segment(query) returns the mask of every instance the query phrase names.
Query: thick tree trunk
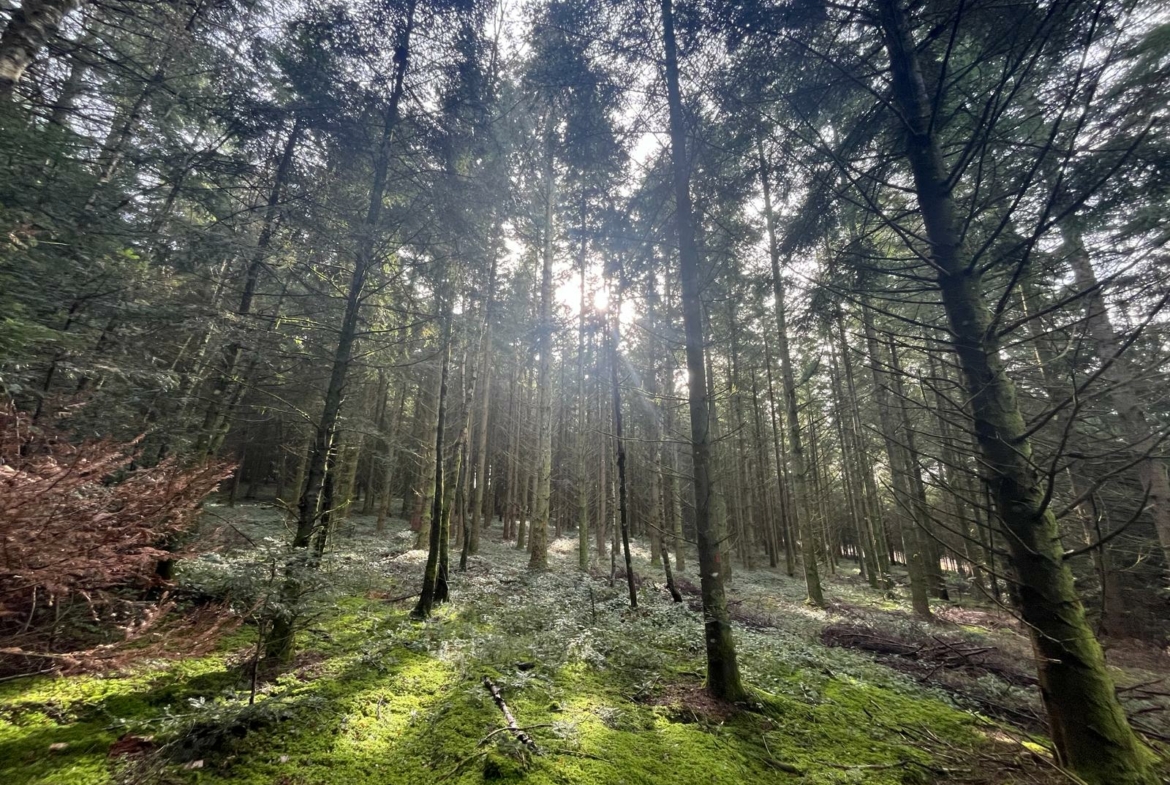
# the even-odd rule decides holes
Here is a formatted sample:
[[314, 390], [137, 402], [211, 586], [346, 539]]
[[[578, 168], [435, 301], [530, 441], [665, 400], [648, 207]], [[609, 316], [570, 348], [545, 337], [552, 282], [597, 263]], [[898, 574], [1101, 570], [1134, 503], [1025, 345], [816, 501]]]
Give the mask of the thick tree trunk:
[[731, 701], [745, 700], [747, 694], [741, 682], [724, 590], [724, 570], [719, 530], [712, 518], [713, 477], [711, 471], [711, 440], [704, 346], [705, 342], [700, 285], [700, 258], [695, 236], [689, 187], [690, 176], [681, 96], [672, 0], [660, 0], [665, 56], [665, 67], [668, 96], [672, 170], [675, 195], [675, 222], [679, 245], [680, 277], [688, 372], [688, 394], [691, 424], [692, 464], [694, 476], [695, 508], [708, 671], [706, 685], [714, 696]]
[[1035, 464], [1014, 385], [1003, 368], [997, 337], [978, 272], [963, 249], [961, 229], [933, 120], [932, 104], [924, 82], [907, 16], [899, 0], [876, 0], [890, 63], [893, 94], [906, 126], [907, 154], [952, 337], [971, 401], [978, 441], [995, 493], [1018, 586], [1018, 602], [1036, 654], [1041, 692], [1059, 761], [1091, 785], [1152, 785], [1159, 780], [1153, 771], [1154, 756], [1137, 740], [1119, 703], [1099, 645], [1088, 624], [1063, 553], [1057, 521], [1047, 505], [1044, 484]]

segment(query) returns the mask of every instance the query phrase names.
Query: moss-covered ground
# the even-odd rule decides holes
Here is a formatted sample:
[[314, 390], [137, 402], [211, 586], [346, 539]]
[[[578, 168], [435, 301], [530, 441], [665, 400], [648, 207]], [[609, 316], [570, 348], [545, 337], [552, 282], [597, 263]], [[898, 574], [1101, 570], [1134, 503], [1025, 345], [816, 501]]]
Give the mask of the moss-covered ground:
[[[637, 610], [628, 609], [623, 586], [577, 572], [571, 539], [555, 541], [552, 571], [534, 575], [525, 571], [525, 558], [490, 534], [467, 572], [452, 575], [452, 601], [424, 623], [409, 620], [410, 600], [391, 601], [415, 588], [423, 558], [400, 520], [380, 536], [360, 517], [343, 530], [325, 571], [336, 587], [304, 625], [296, 663], [281, 673], [251, 680], [256, 628], [247, 623], [223, 635], [213, 652], [188, 658], [142, 659], [113, 673], [26, 678], [0, 684], [0, 784], [5, 785], [104, 785], [108, 783], [236, 783], [254, 785], [376, 785], [485, 782], [737, 785], [741, 783], [980, 783], [1062, 781], [1044, 753], [1043, 738], [979, 714], [930, 682], [887, 667], [861, 652], [823, 646], [820, 632], [837, 619], [864, 616], [891, 625], [910, 625], [900, 597], [873, 592], [843, 573], [826, 581], [834, 606], [828, 612], [807, 608], [798, 582], [769, 570], [737, 571], [732, 584], [741, 667], [756, 699], [748, 709], [715, 704], [701, 689], [703, 662], [700, 616], [690, 606], [672, 604], [641, 550], [635, 568], [643, 577]], [[214, 512], [241, 533], [240, 554], [281, 536], [278, 513], [256, 505]], [[499, 685], [515, 717], [535, 740], [540, 754], [530, 754], [503, 728], [503, 716], [482, 684], [485, 674]], [[181, 579], [196, 586], [241, 568], [229, 551], [190, 564]], [[1014, 633], [966, 623], [965, 634], [1009, 639]], [[698, 583], [691, 564], [681, 578]]]

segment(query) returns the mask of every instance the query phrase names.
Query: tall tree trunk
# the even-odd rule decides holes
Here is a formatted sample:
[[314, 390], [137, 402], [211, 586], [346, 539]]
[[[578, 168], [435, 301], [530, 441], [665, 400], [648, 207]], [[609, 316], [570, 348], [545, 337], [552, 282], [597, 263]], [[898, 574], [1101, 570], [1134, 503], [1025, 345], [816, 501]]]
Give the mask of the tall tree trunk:
[[751, 368], [751, 384], [753, 423], [753, 443], [757, 470], [756, 475], [752, 478], [764, 512], [763, 540], [769, 560], [769, 567], [775, 569], [778, 565], [779, 542], [777, 532], [772, 490], [770, 460], [764, 434], [765, 429], [762, 418], [762, 403], [759, 396], [758, 368]]
[[[467, 550], [471, 554], [478, 554], [481, 525], [480, 521], [487, 484], [488, 442], [490, 415], [492, 372], [491, 360], [492, 352], [492, 323], [494, 312], [499, 235], [502, 230], [497, 220], [493, 227], [490, 266], [481, 341], [480, 360], [482, 393], [480, 399], [479, 429], [476, 441], [476, 465], [474, 476], [475, 489], [471, 512], [471, 517]], [[486, 519], [490, 524], [490, 514]]]
[[398, 435], [404, 411], [408, 384], [403, 380], [399, 393], [398, 402], [394, 407], [394, 415], [389, 423], [384, 418], [380, 428], [385, 440], [384, 464], [382, 473], [376, 527], [378, 533], [384, 531], [386, 521], [389, 515], [391, 505], [393, 480], [398, 451]]
[[825, 603], [816, 562], [815, 538], [811, 525], [811, 507], [808, 491], [807, 469], [802, 440], [797, 391], [787, 333], [785, 291], [772, 206], [769, 172], [762, 144], [757, 140], [761, 182], [763, 187], [766, 224], [771, 265], [777, 338], [777, 348], [781, 369], [781, 378], [786, 406], [786, 419], [795, 493], [794, 504], [790, 514], [796, 522], [796, 529], [801, 541], [802, 557], [808, 600], [814, 606], [823, 607]]
[[917, 539], [922, 556], [926, 578], [932, 594], [939, 599], [949, 599], [944, 578], [939, 563], [938, 543], [932, 530], [932, 517], [927, 502], [913, 424], [910, 419], [907, 394], [902, 381], [904, 376], [895, 339], [891, 334], [888, 340], [890, 371], [888, 376], [891, 380], [901, 424], [901, 444], [912, 495], [908, 501], [912, 507], [917, 533]]
[[603, 566], [607, 558], [608, 515], [609, 483], [607, 470], [610, 462], [610, 453], [606, 444], [608, 438], [604, 434], [606, 424], [611, 417], [611, 412], [607, 407], [606, 385], [602, 383], [603, 375], [603, 351], [595, 351], [595, 371], [594, 376], [596, 380], [598, 409], [597, 414], [599, 447], [598, 451], [599, 461], [598, 475], [599, 479], [598, 489], [597, 524], [595, 528], [596, 545], [599, 564]]
[[[836, 413], [835, 417], [841, 448], [841, 460], [844, 485], [843, 489], [846, 499], [854, 536], [854, 546], [857, 550], [859, 570], [873, 588], [879, 588], [879, 578], [874, 544], [867, 518], [865, 502], [859, 476], [864, 469], [864, 465], [859, 465], [855, 460], [859, 451], [852, 417], [844, 393], [842, 381], [843, 372], [837, 359], [837, 351], [830, 351], [832, 390]], [[833, 349], [838, 349], [843, 353], [848, 351], [848, 347], [843, 344]]]
[[1073, 271], [1077, 287], [1085, 293], [1082, 299], [1089, 336], [1099, 361], [1110, 364], [1102, 375], [1109, 387], [1109, 396], [1115, 408], [1130, 449], [1137, 459], [1138, 478], [1147, 495], [1147, 505], [1163, 552], [1164, 568], [1170, 571], [1170, 483], [1165, 462], [1154, 452], [1161, 441], [1156, 427], [1151, 426], [1146, 408], [1133, 388], [1140, 374], [1132, 365], [1130, 356], [1124, 353], [1125, 346], [1118, 336], [1108, 312], [1105, 298], [1084, 242], [1082, 229], [1077, 216], [1070, 216], [1060, 223], [1065, 256]]
[[1137, 740], [1119, 702], [1101, 650], [1087, 622], [1064, 556], [1057, 521], [1047, 505], [1044, 483], [1031, 457], [1032, 450], [1014, 388], [1001, 359], [997, 333], [983, 292], [980, 272], [963, 248], [961, 225], [953, 202], [952, 188], [933, 120], [933, 113], [907, 16], [899, 0], [875, 0], [890, 62], [893, 95], [906, 127], [906, 152], [955, 349], [962, 367], [975, 421], [975, 431], [994, 489], [1018, 586], [1018, 602], [1036, 654], [1040, 686], [1058, 759], [1091, 785], [1152, 785], [1159, 780], [1153, 771], [1154, 755]]
[[656, 277], [652, 271], [647, 277], [646, 302], [646, 354], [649, 359], [649, 365], [644, 376], [646, 405], [648, 421], [646, 446], [649, 454], [647, 491], [648, 495], [647, 524], [647, 534], [653, 545], [651, 552], [651, 565], [658, 565], [662, 558], [662, 547], [666, 530], [664, 505], [662, 496], [664, 447], [662, 440], [661, 404], [659, 395], [658, 364], [659, 351], [656, 336], [659, 329], [657, 321], [657, 307], [658, 297]]
[[869, 541], [873, 549], [875, 565], [880, 574], [886, 588], [892, 588], [892, 584], [884, 524], [880, 512], [880, 504], [864, 434], [850, 347], [845, 330], [843, 313], [837, 311], [838, 338], [840, 343], [849, 409], [850, 429], [854, 435], [855, 464], [861, 477], [864, 494], [865, 512]]
[[[245, 272], [244, 285], [236, 312], [237, 330], [246, 330], [245, 322], [251, 313], [262, 271], [265, 266], [272, 239], [275, 232], [282, 195], [291, 171], [296, 149], [304, 126], [301, 119], [297, 117], [288, 136], [276, 167], [272, 187], [269, 193], [257, 243]], [[237, 384], [235, 373], [244, 345], [238, 337], [225, 348], [200, 435], [195, 447], [195, 454], [203, 460], [220, 448], [229, 423], [225, 409], [226, 400], [233, 385]]]
[[[436, 421], [439, 385], [439, 369], [426, 369], [419, 367], [424, 376], [420, 383], [420, 390], [413, 433], [423, 435], [419, 439], [420, 464], [416, 473], [414, 489], [414, 505], [411, 515], [411, 528], [416, 532], [415, 549], [424, 549], [429, 541], [429, 527], [431, 505], [433, 500], [435, 455], [433, 455], [434, 442], [433, 435]], [[436, 301], [436, 310], [441, 312], [441, 304]], [[445, 347], [439, 346], [440, 355]]]
[[777, 468], [777, 487], [780, 506], [780, 525], [785, 551], [785, 571], [790, 578], [795, 575], [796, 564], [795, 547], [790, 514], [791, 502], [787, 480], [786, 461], [786, 454], [783, 448], [782, 426], [779, 421], [773, 378], [773, 359], [766, 335], [764, 341], [768, 388], [768, 400], [773, 441], [773, 447]]
[[935, 413], [938, 424], [941, 455], [940, 479], [944, 486], [945, 498], [949, 503], [957, 534], [963, 541], [962, 557], [969, 563], [976, 585], [982, 587], [982, 574], [984, 559], [974, 535], [967, 509], [974, 504], [974, 495], [965, 481], [969, 478], [957, 449], [946, 398], [939, 385], [939, 381], [946, 381], [945, 373], [940, 374], [934, 355], [928, 354], [930, 378], [934, 393]]
[[[520, 428], [522, 413], [520, 409], [522, 392], [519, 390], [520, 374], [518, 367], [513, 368], [509, 389], [509, 408], [507, 450], [504, 456], [507, 465], [506, 496], [504, 510], [502, 539], [508, 542], [512, 538], [517, 516], [516, 509], [518, 502], [517, 486], [520, 480], [518, 476], [518, 452], [521, 435]], [[515, 364], [519, 365], [519, 355]]]
[[[478, 381], [477, 369], [482, 367], [477, 358], [464, 362], [462, 409], [462, 417], [461, 426], [454, 443], [455, 455], [455, 467], [452, 474], [456, 482], [459, 496], [453, 500], [452, 509], [447, 510], [446, 514], [448, 535], [452, 510], [458, 510], [460, 515], [461, 537], [460, 571], [466, 571], [471, 539], [470, 524], [466, 507], [469, 455], [469, 437]], [[443, 583], [437, 598], [441, 603], [447, 600], [447, 572], [449, 568], [445, 547], [441, 564]], [[487, 333], [486, 318], [480, 326], [480, 345]], [[493, 263], [490, 277], [494, 278], [495, 268]], [[490, 303], [488, 301], [485, 305], [485, 317]]]
[[[712, 470], [710, 512], [715, 541], [719, 543], [721, 554], [722, 576], [724, 587], [732, 582], [734, 570], [733, 566], [734, 562], [730, 549], [731, 539], [728, 529], [728, 516], [726, 500], [722, 485], [714, 481], [714, 468]], [[706, 346], [704, 352], [708, 417], [708, 431], [710, 444], [709, 457], [709, 465], [713, 467], [726, 465], [724, 437], [715, 387], [715, 376], [712, 353]]]
[[581, 239], [579, 258], [580, 292], [577, 357], [577, 431], [575, 439], [576, 463], [576, 505], [578, 537], [578, 568], [582, 571], [588, 571], [590, 562], [587, 457], [588, 438], [587, 421], [588, 408], [585, 379], [586, 331], [587, 300], [586, 295], [587, 247], [585, 233], [584, 205], [582, 206]]
[[552, 414], [553, 396], [551, 366], [553, 321], [552, 310], [553, 289], [552, 276], [554, 245], [554, 222], [557, 195], [552, 121], [551, 114], [546, 120], [543, 182], [544, 188], [544, 207], [542, 264], [537, 346], [538, 355], [538, 374], [536, 495], [529, 536], [531, 547], [530, 570], [539, 571], [548, 569], [547, 545], [550, 510], [552, 459]]
[[414, 619], [425, 619], [430, 615], [439, 588], [441, 539], [443, 532], [442, 520], [444, 515], [445, 488], [444, 465], [444, 435], [451, 349], [451, 320], [450, 305], [445, 305], [443, 316], [444, 322], [442, 332], [442, 355], [439, 379], [439, 392], [437, 402], [437, 415], [434, 433], [434, 484], [428, 531], [428, 552], [419, 599], [411, 614]]
[[627, 478], [627, 460], [623, 428], [623, 418], [618, 355], [620, 308], [620, 296], [608, 316], [609, 325], [608, 334], [608, 350], [611, 379], [615, 449], [618, 487], [617, 500], [622, 550], [624, 556], [628, 593], [631, 608], [637, 608], [636, 579], [633, 570], [629, 542], [629, 504]]
[[[306, 551], [317, 528], [328, 533], [330, 509], [321, 503], [330, 501], [336, 445], [337, 426], [356, 339], [366, 278], [376, 259], [375, 238], [382, 214], [392, 142], [399, 117], [399, 106], [404, 90], [410, 40], [413, 29], [415, 4], [411, 0], [400, 38], [398, 62], [379, 148], [375, 154], [374, 175], [369, 194], [369, 204], [359, 235], [359, 245], [321, 416], [318, 423], [306, 470], [306, 479], [298, 504], [297, 524], [292, 544], [295, 554]], [[282, 662], [290, 661], [294, 651], [294, 606], [300, 595], [300, 582], [296, 573], [302, 561], [305, 568], [313, 568], [312, 561], [294, 555], [282, 589], [281, 612], [276, 615], [269, 639], [268, 656]]]
[[915, 614], [924, 619], [932, 619], [929, 601], [929, 585], [920, 543], [921, 533], [914, 519], [915, 504], [905, 453], [897, 437], [898, 425], [890, 399], [891, 389], [871, 310], [863, 304], [863, 323], [872, 370], [875, 395], [881, 429], [888, 459], [890, 476], [895, 498], [896, 518], [903, 543], [904, 555], [909, 573], [912, 604]]
[[679, 245], [679, 265], [688, 372], [688, 399], [691, 423], [692, 463], [694, 477], [695, 509], [707, 659], [707, 687], [713, 695], [724, 700], [737, 701], [746, 699], [747, 694], [741, 682], [724, 589], [724, 570], [719, 531], [712, 518], [711, 506], [713, 489], [707, 372], [704, 356], [705, 343], [700, 283], [700, 257], [695, 237], [690, 192], [690, 180], [674, 25], [672, 0], [660, 0], [668, 97], [672, 171], [675, 196], [675, 222]]
[[728, 300], [729, 311], [728, 316], [730, 331], [730, 354], [728, 366], [728, 397], [731, 410], [732, 426], [735, 436], [734, 441], [729, 445], [734, 452], [733, 463], [735, 480], [733, 497], [735, 510], [736, 546], [744, 567], [748, 569], [752, 568], [750, 548], [749, 522], [752, 518], [750, 499], [750, 477], [745, 442], [746, 427], [743, 412], [743, 403], [739, 385], [739, 356], [738, 319], [732, 307], [732, 301]]

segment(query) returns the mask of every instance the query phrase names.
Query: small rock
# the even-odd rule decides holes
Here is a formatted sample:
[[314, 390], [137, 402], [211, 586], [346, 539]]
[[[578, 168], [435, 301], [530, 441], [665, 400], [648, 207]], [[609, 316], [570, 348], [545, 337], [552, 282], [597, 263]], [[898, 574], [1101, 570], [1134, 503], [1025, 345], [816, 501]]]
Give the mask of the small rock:
[[188, 770], [201, 769], [204, 767], [204, 761], [201, 759], [193, 761], [184, 764], [183, 768]]
[[66, 742], [59, 742], [57, 743], [50, 744], [48, 748], [50, 752], [57, 752], [62, 751], [68, 748], [69, 744]]

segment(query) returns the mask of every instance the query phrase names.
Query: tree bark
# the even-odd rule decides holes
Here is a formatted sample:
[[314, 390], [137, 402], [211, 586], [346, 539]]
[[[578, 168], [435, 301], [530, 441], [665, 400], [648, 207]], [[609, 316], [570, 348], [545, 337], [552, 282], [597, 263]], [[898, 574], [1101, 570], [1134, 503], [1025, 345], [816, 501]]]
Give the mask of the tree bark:
[[741, 682], [724, 590], [723, 559], [718, 528], [712, 519], [711, 437], [704, 347], [705, 343], [700, 283], [700, 257], [695, 238], [690, 191], [690, 179], [674, 26], [672, 0], [660, 0], [668, 97], [672, 171], [675, 196], [675, 223], [679, 246], [679, 262], [688, 373], [688, 392], [691, 426], [692, 463], [694, 475], [695, 509], [707, 659], [707, 688], [713, 695], [724, 700], [737, 701], [746, 699], [747, 694]]
[[448, 306], [444, 306], [446, 311], [443, 315], [444, 323], [441, 339], [443, 343], [440, 374], [436, 424], [434, 432], [434, 483], [428, 531], [428, 554], [424, 569], [423, 582], [418, 601], [411, 614], [412, 618], [423, 619], [429, 617], [435, 601], [440, 577], [440, 554], [443, 529], [445, 479], [444, 474], [444, 434], [451, 348], [451, 315]]
[[6, 101], [11, 99], [26, 70], [38, 54], [56, 34], [60, 24], [68, 13], [81, 5], [82, 0], [25, 0], [20, 7], [13, 12], [3, 33], [0, 37], [0, 101]]
[[1064, 556], [1057, 521], [1047, 505], [1044, 485], [1036, 467], [1015, 390], [1001, 359], [997, 333], [983, 292], [980, 273], [967, 255], [928, 95], [907, 15], [899, 0], [875, 0], [890, 64], [893, 94], [906, 128], [906, 151], [955, 350], [961, 364], [975, 420], [975, 431], [994, 491], [1018, 585], [1018, 602], [1036, 654], [1040, 687], [1058, 760], [1091, 785], [1153, 785], [1158, 779], [1153, 770], [1154, 755], [1135, 737], [1119, 702], [1101, 650], [1087, 622]]
[[781, 376], [786, 408], [786, 420], [795, 492], [795, 499], [790, 514], [796, 521], [796, 530], [800, 539], [808, 602], [816, 607], [823, 607], [825, 603], [816, 562], [815, 538], [811, 528], [811, 508], [808, 492], [807, 470], [803, 447], [796, 385], [788, 339], [786, 320], [785, 290], [780, 264], [780, 255], [776, 234], [767, 164], [762, 145], [757, 141], [761, 180], [764, 195], [766, 224], [771, 265], [777, 338], [777, 348], [781, 369]]
[[897, 438], [898, 426], [890, 400], [890, 388], [871, 310], [863, 304], [863, 322], [873, 377], [873, 381], [881, 431], [885, 445], [897, 511], [896, 519], [903, 543], [904, 554], [910, 579], [912, 606], [916, 616], [929, 620], [933, 618], [929, 602], [929, 586], [920, 541], [921, 536], [913, 514], [915, 507], [905, 453]]
[[366, 278], [376, 260], [375, 235], [381, 220], [392, 143], [399, 118], [399, 106], [404, 90], [410, 39], [413, 30], [415, 3], [411, 0], [401, 35], [394, 82], [386, 113], [381, 142], [374, 161], [374, 175], [369, 194], [369, 204], [358, 238], [358, 248], [321, 417], [318, 421], [313, 444], [307, 464], [305, 484], [298, 502], [297, 524], [292, 544], [294, 555], [282, 589], [282, 611], [276, 616], [269, 639], [268, 656], [282, 662], [290, 661], [294, 651], [294, 606], [300, 594], [300, 584], [297, 576], [298, 562], [304, 562], [305, 569], [315, 567], [314, 562], [297, 555], [306, 550], [318, 528], [327, 534], [331, 509], [321, 509], [321, 502], [331, 496], [337, 429], [344, 390], [351, 365]]
[[1118, 336], [1107, 309], [1106, 302], [1085, 244], [1079, 220], [1071, 215], [1060, 224], [1065, 256], [1073, 271], [1077, 287], [1086, 294], [1082, 299], [1089, 336], [1099, 360], [1110, 365], [1101, 375], [1109, 387], [1109, 396], [1115, 408], [1130, 449], [1138, 459], [1138, 478], [1147, 495], [1147, 503], [1163, 553], [1164, 568], [1170, 572], [1170, 483], [1165, 462], [1156, 454], [1150, 454], [1158, 447], [1159, 435], [1151, 425], [1144, 405], [1133, 389], [1138, 375]]
[[537, 409], [538, 429], [537, 442], [536, 489], [533, 514], [529, 532], [531, 557], [529, 563], [529, 570], [540, 571], [548, 569], [547, 545], [550, 510], [552, 460], [552, 414], [553, 396], [551, 366], [553, 321], [552, 312], [552, 271], [554, 247], [553, 238], [556, 201], [555, 158], [551, 116], [546, 118], [543, 184], [545, 189], [542, 261], [537, 347], [538, 354]]
[[[283, 192], [291, 171], [297, 145], [304, 127], [301, 119], [297, 117], [287, 138], [275, 171], [272, 188], [269, 193], [257, 243], [245, 272], [245, 282], [236, 312], [237, 330], [247, 329], [243, 322], [249, 317], [274, 233]], [[240, 382], [234, 377], [244, 346], [238, 337], [225, 348], [200, 435], [195, 447], [195, 454], [202, 460], [215, 453], [221, 446], [230, 422], [225, 411], [227, 399], [232, 388]]]
[[637, 608], [636, 579], [633, 570], [629, 542], [629, 505], [627, 479], [627, 459], [624, 439], [618, 355], [620, 308], [620, 296], [608, 316], [609, 325], [608, 336], [608, 349], [611, 379], [615, 448], [618, 488], [617, 500], [622, 550], [624, 556], [628, 593], [631, 608]]

